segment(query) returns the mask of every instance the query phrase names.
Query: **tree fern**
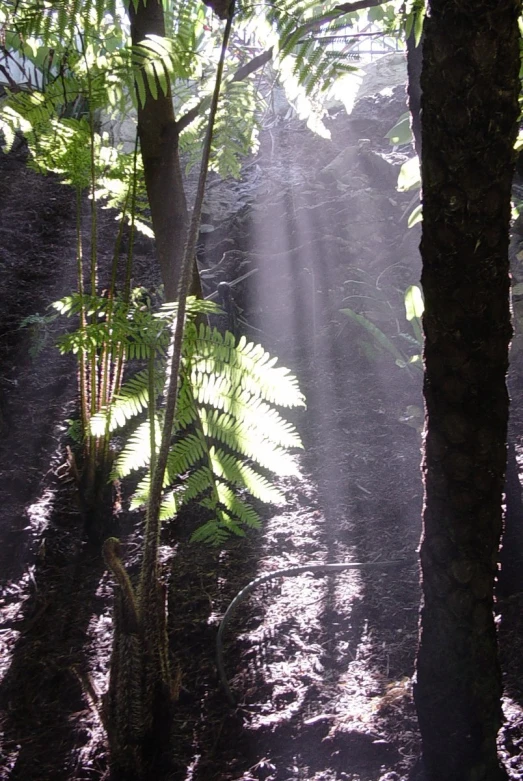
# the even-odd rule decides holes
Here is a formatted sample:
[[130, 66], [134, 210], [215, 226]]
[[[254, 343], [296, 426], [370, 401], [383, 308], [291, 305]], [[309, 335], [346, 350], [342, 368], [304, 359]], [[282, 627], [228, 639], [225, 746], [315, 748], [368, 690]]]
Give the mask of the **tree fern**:
[[[296, 473], [296, 467], [288, 449], [301, 447], [301, 441], [293, 424], [283, 418], [274, 406], [287, 407], [303, 406], [304, 400], [295, 378], [260, 346], [250, 343], [243, 337], [237, 344], [231, 333], [224, 334], [203, 324], [197, 328], [190, 318], [186, 328], [183, 350], [183, 368], [180, 381], [178, 409], [173, 441], [168, 458], [161, 512], [162, 519], [173, 516], [187, 502], [197, 500], [211, 515], [209, 522], [194, 537], [218, 543], [229, 533], [241, 534], [244, 526], [256, 526], [259, 522], [258, 514], [244, 497], [245, 492], [262, 502], [281, 503], [284, 497], [269, 478], [269, 474], [288, 475]], [[144, 410], [147, 406], [148, 372], [144, 370], [126, 382], [110, 411], [102, 412], [96, 420], [97, 425], [103, 425], [104, 414], [113, 430]], [[122, 478], [134, 471], [148, 466], [150, 461], [149, 421], [145, 420], [138, 425], [115, 462], [112, 476]], [[147, 502], [151, 478], [146, 474], [139, 484], [131, 503], [134, 508]], [[163, 375], [160, 371], [155, 379], [155, 393], [161, 395]], [[192, 301], [190, 309], [199, 308]]]
[[[104, 410], [91, 418], [91, 430], [94, 435], [102, 435], [107, 425], [110, 432], [122, 427], [131, 419], [146, 410], [148, 406], [149, 386], [149, 374], [148, 370], [143, 370], [132, 377], [127, 381], [113, 401], [109, 410]], [[159, 370], [155, 375], [155, 384], [157, 395], [162, 392], [165, 380], [164, 374]]]

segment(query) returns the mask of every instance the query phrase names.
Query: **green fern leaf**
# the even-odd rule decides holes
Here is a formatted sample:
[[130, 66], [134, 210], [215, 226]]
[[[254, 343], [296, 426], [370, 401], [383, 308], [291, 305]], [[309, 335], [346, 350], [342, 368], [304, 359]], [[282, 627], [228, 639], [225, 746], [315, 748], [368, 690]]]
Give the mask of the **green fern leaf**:
[[184, 474], [192, 467], [199, 463], [204, 457], [206, 450], [205, 443], [201, 435], [192, 434], [188, 434], [174, 444], [170, 451], [167, 464], [167, 472], [171, 480], [175, 480], [180, 475]]
[[219, 500], [231, 515], [237, 517], [241, 523], [250, 528], [257, 529], [261, 528], [261, 522], [258, 513], [246, 502], [238, 497], [230, 487], [218, 480], [217, 485], [217, 489]]
[[[140, 424], [128, 439], [124, 448], [116, 460], [111, 475], [112, 479], [122, 478], [141, 468], [147, 467], [150, 461], [150, 431], [149, 420], [147, 419]], [[161, 428], [160, 421], [156, 420], [156, 439], [160, 442], [161, 432]]]
[[234, 452], [240, 453], [247, 458], [257, 461], [263, 468], [268, 469], [279, 475], [297, 475], [298, 471], [294, 460], [285, 449], [277, 446], [264, 436], [263, 429], [255, 425], [248, 426], [244, 417], [237, 417], [215, 410], [208, 413], [206, 409], [202, 409], [200, 415], [204, 434], [207, 438], [215, 440], [224, 444]]
[[191, 538], [191, 542], [201, 542], [217, 546], [221, 546], [229, 538], [229, 528], [221, 524], [218, 520], [214, 519], [200, 526], [193, 534]]
[[209, 456], [213, 471], [216, 475], [241, 488], [245, 488], [255, 497], [264, 502], [279, 505], [283, 504], [285, 500], [284, 495], [271, 484], [269, 480], [258, 473], [251, 467], [233, 455], [212, 447], [209, 452]]
[[[109, 418], [108, 428], [111, 432], [125, 425], [132, 418], [138, 415], [148, 407], [149, 379], [149, 370], [143, 370], [125, 382], [119, 393], [115, 398], [109, 410], [103, 410], [91, 419], [91, 430], [94, 435], [100, 435], [100, 430], [104, 432]], [[164, 384], [164, 372], [158, 372], [155, 376], [155, 389], [157, 396], [162, 392]]]

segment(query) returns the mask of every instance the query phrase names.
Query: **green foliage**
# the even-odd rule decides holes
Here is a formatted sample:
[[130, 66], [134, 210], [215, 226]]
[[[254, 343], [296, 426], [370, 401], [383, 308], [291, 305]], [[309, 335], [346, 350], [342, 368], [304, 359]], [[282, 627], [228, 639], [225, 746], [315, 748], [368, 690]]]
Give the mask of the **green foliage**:
[[410, 124], [410, 112], [408, 111], [403, 113], [394, 126], [386, 133], [385, 137], [388, 138], [392, 145], [397, 145], [410, 144], [412, 141], [412, 132]]
[[[106, 411], [96, 414], [91, 420], [91, 431], [96, 436], [103, 435], [107, 426], [109, 432], [124, 426], [128, 420], [146, 410], [148, 406], [149, 382], [149, 371], [143, 370], [132, 377], [126, 382], [112, 402], [109, 416]], [[165, 375], [159, 371], [155, 374], [155, 387], [157, 395], [160, 395], [165, 383]]]
[[[235, 82], [231, 80], [225, 84], [213, 135], [210, 169], [216, 172], [223, 178], [231, 176], [237, 179], [240, 175], [242, 159], [257, 148], [259, 121], [256, 109], [260, 105], [253, 78], [248, 80]], [[206, 122], [206, 115], [202, 114], [182, 132], [180, 139], [180, 148], [187, 158], [186, 167], [188, 171], [199, 162], [201, 151], [201, 142]]]
[[421, 184], [420, 164], [417, 155], [407, 161], [402, 165], [399, 173], [397, 189], [401, 192], [405, 192], [412, 189], [420, 188]]
[[[423, 298], [420, 288], [415, 285], [410, 285], [403, 294], [403, 301], [406, 321], [410, 324], [411, 333], [405, 331], [399, 324], [394, 315], [394, 309], [389, 302], [381, 302], [387, 305], [379, 307], [379, 299], [363, 296], [352, 296], [356, 298], [369, 298], [374, 303], [371, 309], [367, 304], [367, 311], [365, 315], [350, 308], [344, 308], [339, 311], [357, 324], [370, 339], [368, 343], [375, 350], [387, 353], [393, 358], [397, 366], [409, 369], [413, 367], [421, 370], [421, 352], [423, 345], [423, 337], [421, 319], [423, 312]], [[395, 327], [396, 335], [391, 335], [391, 331]], [[363, 342], [362, 347], [367, 348], [367, 343]]]
[[53, 38], [72, 40], [78, 32], [78, 25], [84, 31], [94, 32], [99, 29], [106, 15], [116, 16], [116, 3], [112, 0], [62, 0], [58, 2], [26, 0], [15, 0], [11, 2], [3, 2], [2, 7], [8, 27], [13, 25], [20, 38], [20, 45], [25, 40], [32, 38], [40, 38], [47, 41]]
[[344, 308], [339, 311], [350, 318], [369, 333], [377, 346], [384, 349], [392, 355], [397, 365], [403, 366], [405, 362], [404, 356], [391, 339], [379, 328], [370, 320], [366, 317], [349, 308]]
[[193, 51], [185, 49], [184, 40], [178, 37], [169, 38], [152, 35], [148, 35], [146, 39], [131, 48], [134, 76], [141, 104], [144, 105], [146, 97], [146, 86], [154, 100], [160, 92], [167, 96], [171, 80], [189, 78], [194, 75], [194, 63], [193, 58], [189, 56]]
[[46, 315], [41, 315], [37, 313], [24, 318], [20, 323], [20, 328], [28, 328], [30, 335], [30, 341], [29, 354], [34, 360], [44, 348], [48, 342], [49, 332], [48, 326], [56, 320], [57, 315], [52, 314]]
[[[259, 524], [258, 514], [238, 492], [247, 492], [262, 502], [281, 503], [284, 497], [272, 484], [267, 474], [287, 475], [296, 473], [296, 466], [288, 451], [303, 446], [294, 425], [284, 419], [275, 406], [291, 408], [305, 404], [295, 378], [262, 348], [242, 338], [237, 344], [232, 334], [224, 334], [201, 323], [197, 329], [193, 319], [200, 304], [193, 298], [185, 333], [175, 437], [169, 455], [164, 486], [167, 490], [162, 501], [161, 519], [172, 517], [187, 502], [196, 499], [209, 512], [210, 520], [195, 533], [194, 538], [218, 544], [230, 533], [243, 534], [243, 526], [253, 527]], [[92, 419], [92, 433], [107, 429], [114, 431], [147, 409], [150, 384], [149, 370], [143, 370], [126, 382], [110, 407]], [[114, 464], [113, 477], [122, 478], [150, 464], [150, 423], [148, 418], [137, 425]], [[151, 477], [147, 474], [140, 483], [132, 501], [132, 507], [139, 507], [147, 501]], [[166, 380], [162, 362], [155, 368], [154, 393], [159, 397]], [[156, 443], [160, 438], [162, 413], [156, 412]], [[165, 326], [165, 318], [157, 318]]]
[[52, 304], [59, 313], [70, 317], [83, 313], [90, 321], [75, 330], [67, 332], [60, 337], [58, 345], [61, 352], [76, 354], [81, 351], [96, 355], [102, 348], [120, 346], [124, 349], [126, 359], [147, 359], [152, 352], [164, 351], [168, 344], [169, 334], [164, 322], [155, 317], [135, 299], [129, 303], [120, 297], [112, 299], [105, 296], [92, 296], [78, 293], [74, 293]]
[[306, 119], [309, 127], [326, 138], [329, 134], [322, 121], [325, 111], [325, 100], [337, 81], [353, 78], [359, 69], [344, 51], [344, 47], [334, 45], [336, 40], [343, 39], [344, 35], [350, 35], [350, 28], [359, 16], [358, 13], [344, 14], [336, 7], [336, 3], [305, 0], [284, 0], [270, 6], [266, 11], [267, 21], [274, 32], [267, 37], [277, 50], [276, 68], [287, 97], [301, 118]]
[[405, 13], [404, 17], [405, 33], [407, 39], [414, 31], [415, 43], [416, 47], [420, 43], [426, 11], [426, 4], [425, 0], [408, 0], [405, 4]]
[[412, 228], [416, 224], [422, 221], [423, 217], [423, 209], [422, 204], [418, 204], [411, 212], [408, 218], [407, 224], [408, 228]]
[[215, 171], [223, 178], [230, 176], [238, 178], [240, 174], [242, 160], [252, 151], [256, 151], [257, 147], [258, 123], [255, 111], [257, 99], [255, 87], [253, 79], [239, 82], [231, 82], [225, 88], [216, 119], [213, 137], [213, 146], [210, 164], [210, 169]]
[[[421, 187], [421, 175], [420, 164], [417, 155], [408, 160], [401, 166], [398, 178], [397, 190], [400, 192], [406, 192], [413, 189], [420, 191]], [[423, 213], [422, 204], [418, 203], [412, 210], [409, 215], [407, 221], [408, 228], [411, 228], [423, 220]], [[402, 219], [412, 207], [415, 202], [419, 200], [418, 194], [416, 194], [402, 215]]]
[[[165, 3], [166, 37], [150, 35], [136, 45], [130, 44], [122, 14], [114, 2], [65, 0], [52, 4], [46, 0], [21, 0], [17, 3], [0, 0], [0, 22], [5, 28], [5, 51], [21, 54], [34, 68], [34, 76], [27, 76], [33, 105], [10, 94], [0, 117], [7, 148], [12, 142], [17, 128], [26, 134], [52, 118], [89, 119], [98, 114], [128, 116], [138, 100], [143, 105], [149, 91], [153, 98], [172, 93], [179, 118], [198, 107], [182, 134], [181, 147], [189, 156], [189, 167], [198, 159], [203, 129], [209, 104], [221, 27], [200, 0], [188, 0], [182, 3]], [[334, 89], [339, 97], [353, 91], [358, 69], [338, 42], [351, 33], [351, 25], [364, 14], [377, 14], [377, 9], [347, 14], [341, 11], [334, 0], [288, 0], [262, 6], [239, 4], [235, 26], [240, 42], [230, 47], [226, 65], [222, 105], [217, 119], [211, 167], [222, 176], [239, 176], [240, 159], [257, 146], [257, 125], [266, 84], [254, 72], [235, 81], [236, 71], [249, 63], [241, 40], [249, 40], [249, 52], [259, 52], [272, 46], [277, 74], [293, 107], [315, 133], [329, 135], [322, 121], [326, 100]], [[380, 20], [385, 26], [391, 22], [391, 3], [380, 9]], [[50, 131], [58, 140], [68, 134], [65, 129], [55, 125]], [[37, 122], [36, 109], [42, 114]]]
[[136, 179], [135, 209], [133, 213], [128, 210], [125, 216], [127, 221], [133, 220], [134, 227], [147, 235], [152, 235], [148, 213], [142, 160], [135, 160], [135, 153], [125, 153], [111, 144], [108, 135], [94, 132], [88, 117], [56, 117], [56, 104], [51, 93], [11, 93], [0, 111], [0, 129], [4, 134], [6, 152], [11, 147], [17, 130], [21, 130], [26, 138], [32, 152], [29, 162], [30, 167], [42, 173], [54, 172], [60, 176], [62, 182], [82, 191], [92, 188], [93, 173], [96, 181], [94, 198], [106, 208], [112, 208], [118, 210], [117, 219], [124, 216], [124, 207], [135, 175]]

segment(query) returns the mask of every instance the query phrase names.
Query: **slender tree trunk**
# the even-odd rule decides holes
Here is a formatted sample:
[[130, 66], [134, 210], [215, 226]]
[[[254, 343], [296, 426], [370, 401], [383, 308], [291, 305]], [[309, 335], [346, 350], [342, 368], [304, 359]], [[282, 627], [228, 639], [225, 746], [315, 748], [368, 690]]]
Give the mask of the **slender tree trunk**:
[[[175, 118], [170, 84], [166, 96], [159, 88], [157, 99], [153, 98], [147, 87], [145, 105], [138, 104], [138, 131], [147, 191], [155, 237], [157, 254], [167, 301], [175, 300], [177, 294], [187, 232], [188, 216], [179, 156], [179, 131]], [[132, 0], [129, 4], [132, 42], [137, 45], [149, 35], [166, 36], [162, 0], [139, 0], [136, 8]], [[197, 293], [201, 291], [195, 262], [191, 293]]]
[[414, 693], [422, 738], [424, 764], [428, 781], [496, 781], [507, 778], [497, 759], [496, 738], [501, 722], [501, 685], [493, 610], [493, 592], [501, 530], [501, 504], [505, 473], [508, 397], [505, 383], [510, 335], [508, 238], [514, 142], [517, 128], [519, 80], [518, 0], [432, 0], [426, 22], [422, 78], [423, 204], [422, 250], [424, 295], [426, 436], [423, 468], [425, 491], [421, 553], [423, 597], [420, 640]]

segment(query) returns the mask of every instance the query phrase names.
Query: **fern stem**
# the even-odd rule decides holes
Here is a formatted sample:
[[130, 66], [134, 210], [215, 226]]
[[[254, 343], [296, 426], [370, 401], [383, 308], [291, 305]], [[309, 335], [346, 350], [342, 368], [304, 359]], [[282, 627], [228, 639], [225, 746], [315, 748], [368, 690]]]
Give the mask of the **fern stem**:
[[[90, 159], [90, 187], [91, 191], [90, 214], [91, 219], [90, 276], [91, 294], [93, 298], [97, 295], [97, 223], [96, 200], [96, 163], [92, 81], [83, 34], [78, 29], [86, 70], [89, 111]], [[99, 398], [98, 357], [94, 347], [91, 352], [90, 367], [90, 417], [94, 416], [99, 409]], [[89, 461], [88, 470], [88, 487], [93, 486], [99, 452], [101, 445], [98, 438], [90, 437]], [[92, 318], [97, 318], [95, 313]]]
[[[79, 188], [76, 189], [76, 233], [77, 255], [77, 284], [81, 302], [79, 315], [80, 323], [80, 330], [85, 334], [86, 322], [85, 304], [84, 297], [83, 263], [82, 228], [82, 211], [81, 192]], [[82, 433], [85, 438], [88, 436], [88, 422], [89, 418], [88, 411], [87, 371], [85, 350], [82, 347], [79, 351], [79, 378], [80, 412]]]
[[[130, 218], [131, 216], [129, 241], [125, 272], [125, 278], [122, 296], [122, 302], [126, 307], [126, 311], [128, 311], [130, 298], [130, 291], [132, 272], [132, 266], [134, 246], [135, 224], [137, 192], [137, 171], [138, 149], [138, 132], [135, 138], [131, 192]], [[125, 360], [125, 348], [124, 344], [120, 344], [118, 348], [117, 355], [113, 372], [113, 377], [110, 392], [110, 400], [114, 400], [115, 396], [119, 393], [122, 385]], [[107, 425], [107, 437], [110, 418], [109, 413]]]
[[100, 402], [101, 407], [109, 405], [110, 373], [115, 347], [113, 340], [114, 326], [113, 322], [116, 290], [116, 279], [119, 255], [130, 194], [128, 191], [124, 204], [118, 232], [115, 244], [112, 263], [110, 285], [108, 291], [108, 305], [106, 317], [107, 336], [104, 344], [103, 351], [101, 383]]
[[150, 470], [151, 478], [155, 471], [156, 463], [156, 432], [155, 428], [156, 402], [155, 350], [153, 345], [150, 351], [148, 362], [148, 410], [150, 433]]
[[[124, 204], [118, 232], [114, 249], [112, 265], [110, 286], [108, 292], [108, 308], [106, 318], [107, 334], [103, 349], [102, 370], [100, 400], [100, 407], [109, 408], [114, 394], [114, 378], [118, 363], [121, 346], [114, 343], [114, 312], [116, 289], [116, 281], [119, 256], [125, 221], [130, 195], [130, 191], [128, 191]], [[101, 459], [104, 466], [107, 462], [109, 452], [110, 430], [110, 416], [108, 413], [102, 443], [102, 454]]]
[[[93, 95], [90, 70], [86, 55], [84, 37], [82, 31], [78, 29], [78, 34], [82, 49], [82, 54], [85, 62], [87, 78], [87, 92], [89, 103], [90, 172], [91, 180], [90, 184], [91, 194], [91, 266], [90, 270], [91, 296], [96, 297], [97, 269], [97, 252], [96, 199], [95, 195], [96, 187], [96, 167], [94, 139]], [[89, 417], [95, 415], [98, 409], [98, 362], [95, 348], [91, 348], [89, 379]], [[95, 480], [96, 466], [99, 445], [98, 438], [89, 435], [89, 444], [87, 468], [87, 490], [92, 489]]]
[[129, 242], [125, 278], [123, 293], [123, 298], [124, 302], [129, 303], [130, 297], [130, 292], [132, 273], [132, 267], [134, 244], [137, 195], [137, 184], [138, 174], [137, 170], [138, 160], [138, 154], [139, 136], [136, 132], [134, 151], [133, 164], [133, 172], [131, 198], [131, 216]]
[[147, 510], [144, 550], [140, 576], [140, 600], [139, 605], [141, 617], [145, 614], [156, 589], [160, 527], [159, 520], [163, 486], [176, 410], [183, 337], [184, 332], [187, 296], [190, 284], [209, 164], [214, 126], [217, 110], [226, 53], [231, 30], [235, 2], [231, 2], [230, 10], [224, 32], [220, 56], [202, 156], [198, 185], [182, 263], [178, 299], [178, 309], [173, 339], [169, 386], [167, 392], [162, 437], [155, 470], [152, 475], [150, 495]]

